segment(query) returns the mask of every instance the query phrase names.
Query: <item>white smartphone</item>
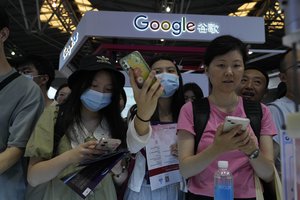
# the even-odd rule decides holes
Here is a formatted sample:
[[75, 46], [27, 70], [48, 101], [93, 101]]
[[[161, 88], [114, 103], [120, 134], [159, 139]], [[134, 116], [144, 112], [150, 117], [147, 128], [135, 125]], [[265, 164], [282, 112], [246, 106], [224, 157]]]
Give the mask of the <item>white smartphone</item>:
[[244, 131], [246, 130], [248, 125], [249, 125], [250, 121], [248, 118], [245, 118], [233, 116], [227, 116], [225, 119], [224, 125], [223, 127], [223, 131], [226, 132], [230, 131], [232, 128], [238, 125], [242, 125], [242, 126], [241, 130]]
[[104, 138], [100, 139], [98, 144], [97, 144], [95, 148], [101, 150], [105, 151], [106, 152], [111, 152], [117, 149], [121, 143], [121, 140], [119, 139], [107, 138]]

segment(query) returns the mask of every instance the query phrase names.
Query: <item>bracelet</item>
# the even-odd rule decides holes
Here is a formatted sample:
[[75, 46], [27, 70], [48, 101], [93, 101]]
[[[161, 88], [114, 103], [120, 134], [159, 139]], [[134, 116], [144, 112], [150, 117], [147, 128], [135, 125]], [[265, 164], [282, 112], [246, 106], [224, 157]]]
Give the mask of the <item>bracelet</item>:
[[121, 174], [123, 174], [125, 172], [126, 168], [125, 166], [122, 166], [122, 168], [121, 172], [117, 174], [113, 172], [112, 171], [112, 176], [115, 177], [119, 178]]
[[152, 119], [151, 118], [147, 120], [145, 120], [138, 116], [137, 112], [136, 115], [136, 116], [140, 121], [144, 122], [148, 122]]

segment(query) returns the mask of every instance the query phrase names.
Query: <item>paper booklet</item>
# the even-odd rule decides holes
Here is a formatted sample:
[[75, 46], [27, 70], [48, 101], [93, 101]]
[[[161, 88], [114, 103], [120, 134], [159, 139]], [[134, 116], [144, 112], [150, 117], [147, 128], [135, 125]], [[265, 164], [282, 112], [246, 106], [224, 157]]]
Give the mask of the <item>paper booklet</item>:
[[149, 175], [151, 190], [155, 190], [162, 187], [172, 184], [180, 182], [183, 180], [181, 175], [179, 171], [179, 162], [177, 157], [171, 154], [170, 145], [176, 144], [177, 138], [176, 132], [177, 128], [177, 124], [171, 123], [167, 124], [160, 124], [152, 126], [152, 133], [151, 138], [146, 146], [146, 153]]
[[84, 199], [90, 194], [101, 181], [110, 171], [117, 163], [120, 160], [129, 152], [123, 149], [95, 157], [95, 159], [85, 161], [80, 164], [83, 168], [60, 179], [71, 188]]

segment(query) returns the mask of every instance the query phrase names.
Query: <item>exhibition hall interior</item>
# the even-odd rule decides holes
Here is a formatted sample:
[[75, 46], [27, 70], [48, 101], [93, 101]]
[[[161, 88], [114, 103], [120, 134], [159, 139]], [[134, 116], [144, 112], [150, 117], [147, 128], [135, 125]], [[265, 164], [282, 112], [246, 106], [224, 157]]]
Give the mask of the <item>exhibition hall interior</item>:
[[[204, 197], [211, 199], [217, 189], [216, 184], [223, 168], [234, 171], [226, 173], [230, 179], [231, 198], [260, 200], [260, 196], [271, 194], [276, 195], [278, 200], [300, 199], [300, 141], [299, 137], [300, 101], [299, 51], [300, 47], [300, 0], [0, 0], [0, 6], [5, 8], [10, 22], [1, 27], [9, 37], [3, 40], [4, 51], [9, 67], [15, 76], [11, 81], [20, 76], [33, 88], [39, 85], [43, 94], [38, 102], [40, 107], [45, 103], [45, 109], [41, 116], [47, 116], [46, 108], [52, 108], [50, 118], [39, 118], [27, 147], [25, 153], [31, 160], [28, 170], [28, 182], [36, 179], [38, 184], [45, 181], [32, 172], [39, 168], [31, 167], [45, 159], [30, 155], [31, 143], [39, 131], [46, 137], [51, 138], [51, 155], [45, 160], [52, 162], [55, 158], [66, 154], [59, 152], [60, 142], [70, 142], [70, 151], [78, 153], [80, 160], [64, 159], [83, 168], [69, 177], [59, 178], [67, 183], [90, 166], [102, 160], [114, 158], [105, 174], [96, 174], [102, 178], [96, 181], [91, 190], [88, 185], [82, 192], [69, 186], [83, 198], [97, 194], [94, 190], [107, 174], [111, 174], [113, 193], [123, 193], [121, 186], [125, 182], [126, 195], [138, 195], [143, 185], [149, 185], [149, 193], [176, 183], [176, 197], [179, 183], [181, 192], [187, 192], [180, 198], [189, 200]], [[32, 55], [38, 55], [53, 63], [42, 65], [54, 74], [52, 64], [56, 70], [53, 83], [49, 74], [41, 74], [35, 64], [23, 62]], [[186, 97], [186, 83], [195, 84], [200, 96]], [[102, 147], [117, 141], [117, 145], [106, 158], [100, 151]], [[66, 86], [68, 90], [66, 97], [60, 104], [57, 99], [58, 91]], [[50, 136], [44, 133], [42, 123], [48, 124], [53, 122]], [[119, 186], [116, 181], [125, 171], [126, 177]], [[45, 180], [52, 181], [59, 176], [50, 174]], [[123, 154], [116, 153], [124, 143]], [[119, 167], [120, 173], [114, 173], [115, 166]], [[237, 189], [237, 193], [232, 192], [234, 183]], [[117, 161], [115, 155], [122, 155]], [[169, 175], [176, 170], [176, 176]], [[227, 157], [233, 164], [228, 165]], [[37, 69], [26, 72], [31, 67]], [[133, 69], [129, 77], [129, 67]], [[134, 163], [142, 161], [142, 166]], [[243, 194], [241, 187], [247, 188]], [[46, 168], [51, 165], [38, 165]], [[63, 169], [68, 169], [69, 162]], [[2, 149], [10, 148], [9, 144]], [[62, 120], [59, 124], [54, 120]], [[31, 80], [25, 79], [20, 73]], [[85, 175], [90, 175], [88, 170]]]

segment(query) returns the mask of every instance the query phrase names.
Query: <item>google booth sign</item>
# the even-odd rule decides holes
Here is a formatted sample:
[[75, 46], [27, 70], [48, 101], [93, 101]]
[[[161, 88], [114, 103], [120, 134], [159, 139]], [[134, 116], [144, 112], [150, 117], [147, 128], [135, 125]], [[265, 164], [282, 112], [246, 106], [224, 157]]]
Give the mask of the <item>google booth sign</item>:
[[171, 32], [173, 36], [180, 36], [183, 32], [193, 33], [197, 31], [202, 34], [219, 34], [220, 32], [220, 28], [218, 24], [211, 22], [202, 22], [196, 23], [192, 21], [187, 21], [186, 17], [182, 16], [179, 20], [173, 21], [165, 20], [161, 21], [155, 20], [149, 20], [147, 15], [139, 15], [134, 18], [133, 23], [133, 25], [137, 31], [143, 31], [150, 30], [155, 32], [160, 31], [167, 32]]

